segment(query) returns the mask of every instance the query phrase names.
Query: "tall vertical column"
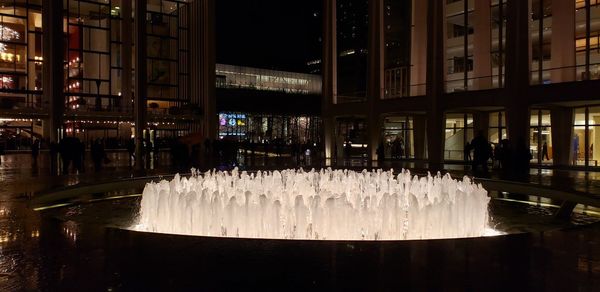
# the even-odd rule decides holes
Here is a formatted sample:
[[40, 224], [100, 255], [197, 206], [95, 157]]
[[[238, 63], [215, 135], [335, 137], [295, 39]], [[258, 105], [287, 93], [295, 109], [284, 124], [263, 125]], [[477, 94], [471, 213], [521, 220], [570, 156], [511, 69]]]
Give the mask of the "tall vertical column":
[[64, 69], [64, 49], [63, 45], [64, 41], [63, 24], [63, 1], [42, 1], [42, 20], [44, 29], [43, 40], [43, 74], [42, 78], [43, 90], [43, 101], [47, 104], [49, 116], [47, 121], [44, 126], [44, 134], [53, 142], [57, 142], [60, 137], [58, 130], [62, 128], [64, 109], [65, 105], [64, 94], [64, 84], [65, 80]]
[[426, 158], [425, 152], [426, 146], [426, 131], [427, 133], [426, 124], [426, 120], [427, 120], [425, 115], [414, 115], [413, 117], [414, 151], [415, 159], [421, 160]]
[[133, 98], [132, 83], [133, 80], [132, 75], [132, 54], [133, 46], [132, 41], [133, 37], [132, 0], [126, 0], [121, 2], [121, 14], [122, 18], [121, 27], [121, 61], [122, 67], [121, 92], [121, 96], [118, 103], [119, 111], [129, 111], [128, 105], [130, 105]]
[[323, 13], [323, 33], [322, 80], [322, 98], [321, 109], [323, 121], [323, 139], [326, 160], [332, 158], [335, 151], [335, 136], [334, 138], [335, 119], [331, 113], [332, 107], [336, 102], [337, 92], [337, 62], [336, 21], [336, 0], [324, 0]]
[[425, 95], [425, 89], [427, 66], [427, 50], [423, 49], [427, 47], [427, 10], [427, 1], [421, 0], [413, 0], [412, 5], [411, 24], [412, 22], [411, 41], [411, 48], [410, 87], [410, 95], [412, 96]]
[[376, 151], [380, 142], [381, 134], [381, 120], [376, 110], [376, 105], [384, 97], [384, 31], [384, 0], [368, 0], [369, 21], [368, 22], [369, 26], [368, 37], [369, 41], [368, 48], [368, 55], [367, 100], [368, 110], [367, 119], [368, 135], [369, 139], [368, 144], [368, 163], [377, 158]]
[[136, 164], [136, 168], [143, 169], [143, 160], [142, 156], [144, 139], [143, 132], [146, 127], [147, 87], [147, 52], [146, 43], [147, 45], [146, 35], [147, 25], [146, 20], [147, 0], [135, 0], [134, 27], [135, 25], [135, 84], [134, 107], [135, 134], [136, 142], [135, 154]]
[[573, 158], [573, 154], [572, 149], [574, 116], [572, 108], [556, 107], [551, 109], [552, 152], [553, 165], [558, 166], [569, 166], [569, 165]]
[[483, 137], [489, 137], [489, 113], [485, 112], [477, 112], [473, 114], [473, 124], [475, 137], [480, 132], [482, 133]]
[[491, 44], [491, 8], [490, 10], [491, 0], [478, 0], [474, 1], [473, 24], [474, 29], [473, 42], [473, 67], [474, 81], [475, 89], [490, 89], [492, 85]]
[[214, 0], [195, 0], [190, 3], [190, 48], [191, 59], [192, 65], [190, 69], [191, 73], [192, 86], [191, 90], [192, 96], [192, 102], [199, 105], [203, 110], [203, 115], [199, 129], [203, 139], [215, 139], [217, 135], [216, 91], [216, 80], [215, 71], [216, 63], [215, 40], [215, 28], [214, 17], [215, 11]]
[[446, 73], [445, 58], [445, 5], [446, 1], [432, 0], [428, 0], [427, 31], [427, 71], [426, 96], [429, 107], [427, 114], [427, 143], [429, 168], [433, 170], [437, 170], [442, 169], [444, 142], [444, 114], [443, 99]]
[[[528, 90], [530, 75], [530, 57], [531, 51], [529, 27], [529, 5], [528, 1], [516, 0], [508, 0], [507, 5], [507, 25], [505, 94], [506, 108], [506, 119], [509, 141], [512, 149], [512, 153], [522, 153], [529, 150], [529, 118], [530, 114], [527, 99], [527, 97], [522, 94]], [[524, 170], [529, 161], [522, 160], [513, 162], [513, 166], [518, 170]]]
[[558, 68], [551, 71], [551, 79], [552, 83], [575, 81], [575, 67], [576, 63], [575, 56], [575, 6], [572, 0], [553, 0], [551, 5], [552, 13], [552, 24], [551, 47], [551, 68]]

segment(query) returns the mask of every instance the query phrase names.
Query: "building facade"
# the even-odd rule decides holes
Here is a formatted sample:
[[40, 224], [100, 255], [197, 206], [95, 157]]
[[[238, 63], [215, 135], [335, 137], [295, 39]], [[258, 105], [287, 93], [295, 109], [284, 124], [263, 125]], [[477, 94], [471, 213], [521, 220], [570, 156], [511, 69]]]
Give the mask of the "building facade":
[[3, 143], [20, 145], [37, 138], [47, 142], [56, 142], [65, 136], [75, 136], [86, 142], [100, 137], [111, 140], [111, 146], [119, 147], [134, 137], [155, 140], [181, 136], [215, 127], [206, 127], [206, 114], [214, 114], [214, 95], [214, 44], [213, 5], [212, 1], [112, 0], [15, 1], [4, 1], [0, 13], [0, 117], [0, 130]]
[[239, 66], [220, 64], [216, 64], [216, 75], [218, 122], [218, 134], [215, 138], [250, 142], [260, 144], [278, 143], [284, 145], [314, 143], [321, 143], [321, 134], [320, 105], [322, 80], [320, 75]]
[[[365, 143], [369, 160], [376, 160], [376, 147], [382, 142], [386, 147], [386, 158], [427, 160], [433, 168], [445, 162], [465, 160], [465, 145], [479, 132], [495, 145], [506, 138], [514, 150], [525, 146], [532, 155], [531, 163], [564, 166], [597, 167], [600, 152], [593, 149], [600, 135], [597, 130], [600, 100], [596, 89], [600, 85], [598, 39], [600, 27], [600, 4], [590, 0], [531, 0], [527, 1], [507, 0], [460, 1], [368, 0], [367, 51], [366, 94], [364, 99], [346, 99], [341, 92], [344, 80], [339, 69], [340, 22], [347, 14], [339, 15], [341, 0], [326, 0], [324, 6], [323, 71], [323, 121], [326, 126], [325, 139], [327, 157], [339, 156], [337, 144], [345, 141]], [[347, 125], [360, 135], [348, 136]], [[352, 1], [360, 7], [365, 1]], [[353, 17], [363, 18], [365, 14], [358, 14]]]

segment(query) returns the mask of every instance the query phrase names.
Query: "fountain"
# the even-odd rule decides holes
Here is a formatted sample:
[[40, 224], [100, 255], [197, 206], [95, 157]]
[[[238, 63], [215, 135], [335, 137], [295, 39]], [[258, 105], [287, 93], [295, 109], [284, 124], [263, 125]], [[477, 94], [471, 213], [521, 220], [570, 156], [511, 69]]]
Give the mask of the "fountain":
[[237, 168], [230, 172], [211, 171], [201, 174], [193, 169], [191, 177], [187, 178], [176, 175], [173, 180], [148, 183], [144, 188], [139, 213], [139, 221], [131, 228], [140, 231], [203, 236], [280, 239], [331, 240], [397, 240], [478, 237], [490, 234], [488, 208], [489, 198], [486, 190], [466, 177], [461, 181], [452, 179], [448, 174], [422, 177], [413, 176], [406, 169], [396, 174], [392, 170], [388, 171], [313, 170], [306, 172], [302, 170], [289, 170], [249, 173], [239, 172]]

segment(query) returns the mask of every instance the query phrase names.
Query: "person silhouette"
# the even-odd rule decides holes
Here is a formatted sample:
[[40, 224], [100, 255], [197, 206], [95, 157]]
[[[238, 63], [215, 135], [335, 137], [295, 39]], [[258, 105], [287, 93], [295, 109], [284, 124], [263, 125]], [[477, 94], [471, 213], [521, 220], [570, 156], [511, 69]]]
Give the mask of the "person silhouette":
[[544, 142], [543, 146], [542, 147], [542, 160], [550, 160], [548, 153], [548, 147], [547, 142]]
[[479, 131], [477, 136], [471, 141], [471, 146], [473, 149], [474, 154], [472, 163], [473, 171], [477, 170], [480, 165], [484, 173], [488, 171], [487, 162], [490, 156], [490, 148], [489, 144], [487, 140], [483, 135], [483, 131]]

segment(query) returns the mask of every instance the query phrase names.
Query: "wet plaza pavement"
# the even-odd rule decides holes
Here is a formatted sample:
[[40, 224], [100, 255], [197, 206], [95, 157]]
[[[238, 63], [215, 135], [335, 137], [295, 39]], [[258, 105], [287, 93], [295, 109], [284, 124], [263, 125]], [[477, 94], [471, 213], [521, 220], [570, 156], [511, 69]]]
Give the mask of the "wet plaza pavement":
[[[34, 211], [31, 202], [38, 195], [52, 189], [144, 175], [165, 175], [173, 173], [166, 153], [159, 156], [155, 169], [141, 173], [130, 170], [128, 156], [124, 152], [110, 153], [111, 163], [96, 174], [89, 163], [85, 173], [51, 177], [47, 156], [42, 155], [37, 165], [33, 165], [30, 155], [24, 153], [4, 155], [0, 168], [0, 291], [71, 291], [226, 290], [253, 290], [264, 288], [271, 290], [429, 290], [600, 291], [600, 224], [551, 231], [515, 234], [506, 236], [478, 239], [390, 242], [321, 242], [203, 238], [192, 238], [173, 235], [137, 233], [91, 223], [83, 224], [58, 218], [55, 212]], [[549, 169], [533, 169], [530, 178], [532, 184], [570, 190], [595, 199], [600, 195], [600, 173]], [[287, 158], [257, 159], [245, 167], [255, 169], [295, 167], [295, 163]], [[92, 213], [96, 216], [110, 216], [119, 208], [133, 208], [130, 203], [116, 202], [102, 202], [106, 214]], [[74, 207], [62, 210], [63, 218], [69, 218], [94, 207]], [[383, 167], [425, 169], [419, 164], [385, 162]], [[450, 172], [458, 177], [465, 173], [464, 165], [449, 165]], [[341, 164], [361, 169], [361, 161], [347, 161]]]

